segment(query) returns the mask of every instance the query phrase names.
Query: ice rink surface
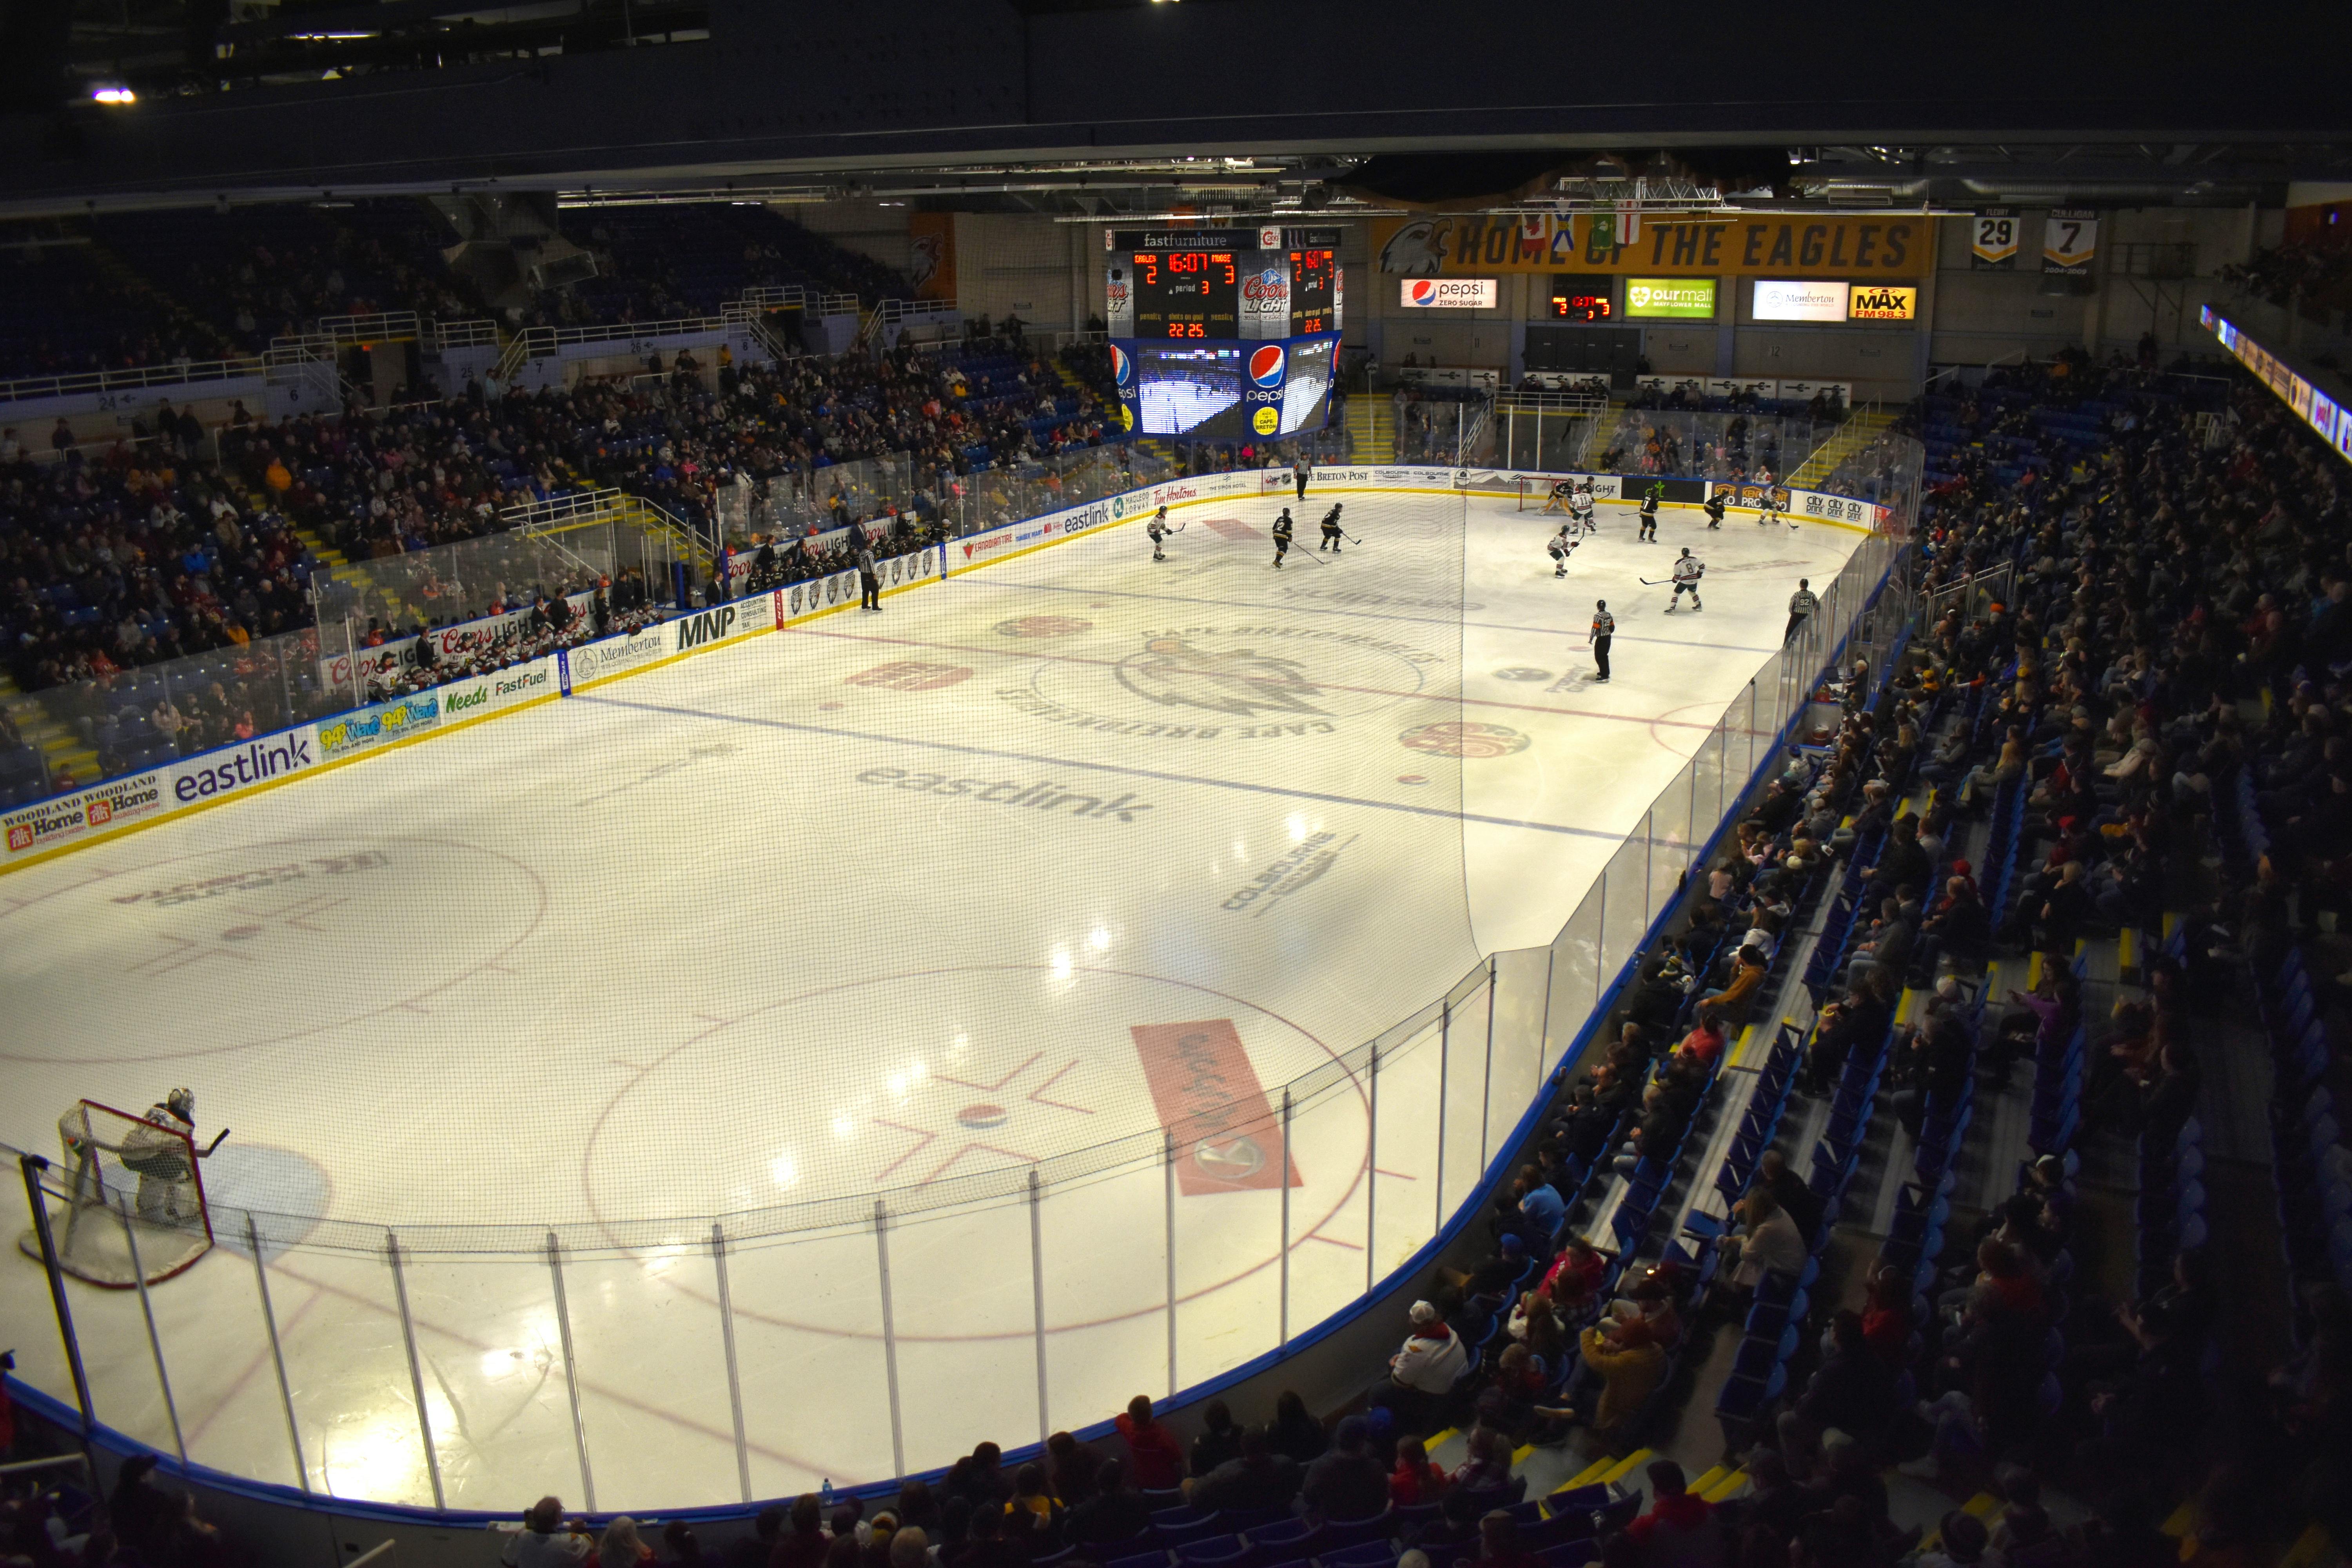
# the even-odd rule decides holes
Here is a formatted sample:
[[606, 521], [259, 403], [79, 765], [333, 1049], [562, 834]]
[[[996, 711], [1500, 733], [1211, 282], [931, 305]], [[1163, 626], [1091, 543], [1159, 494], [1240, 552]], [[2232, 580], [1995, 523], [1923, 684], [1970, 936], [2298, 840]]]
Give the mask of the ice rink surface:
[[[1337, 1310], [1414, 1248], [1476, 1173], [1480, 1110], [1507, 1129], [1534, 1081], [1502, 1082], [1446, 1149], [1442, 1201], [1432, 1130], [1399, 1118], [1444, 1068], [1433, 1048], [1384, 1068], [1376, 1177], [1362, 1094], [1325, 1097], [1297, 1128], [1287, 1173], [1261, 1140], [1201, 1141], [1173, 1205], [1183, 1341], [1170, 1368], [1161, 1177], [1148, 1157], [1202, 1074], [1265, 1100], [1442, 994], [1487, 952], [1548, 942], [1632, 826], [1777, 647], [1797, 577], [1826, 585], [1861, 535], [1667, 512], [1655, 544], [1636, 543], [1632, 507], [1611, 504], [1560, 581], [1542, 546], [1559, 523], [1493, 498], [1309, 493], [1287, 564], [1272, 568], [1275, 498], [1193, 506], [1158, 564], [1137, 521], [625, 679], [44, 863], [0, 880], [0, 1139], [53, 1152], [56, 1114], [82, 1096], [139, 1110], [178, 1084], [195, 1089], [200, 1137], [235, 1129], [205, 1172], [215, 1204], [339, 1221], [266, 1259], [310, 1484], [348, 1495], [431, 1501], [387, 1266], [351, 1238], [381, 1225], [425, 1240], [407, 1275], [436, 1451], [452, 1506], [519, 1507], [576, 1468], [541, 1246], [562, 1229], [584, 1414], [605, 1509], [731, 1500], [736, 1479], [709, 1230], [750, 1238], [730, 1259], [756, 1494], [889, 1475], [874, 1236], [856, 1224], [880, 1194], [911, 1220], [891, 1236], [896, 1329], [913, 1467], [942, 1463], [983, 1436], [1020, 1442], [1036, 1407], [1027, 1209], [957, 1199], [1004, 1191], [1034, 1163], [1103, 1169], [1043, 1201], [1052, 1426], [1097, 1421], [1135, 1390], [1190, 1385], [1264, 1349], [1288, 1200], [1293, 1331]], [[192, 1458], [268, 1479], [295, 1479], [249, 1257], [226, 1246], [152, 1293]], [[102, 1419], [170, 1447], [134, 1299], [76, 1289]], [[1708, 563], [1704, 611], [1666, 616], [1668, 563], [1688, 543]], [[40, 1270], [11, 1252], [0, 1285], [20, 1326], [48, 1317]], [[1613, 681], [1596, 686], [1584, 633], [1597, 597], [1617, 616]], [[19, 1353], [37, 1386], [66, 1389], [51, 1335], [24, 1328]], [[1357, 544], [1319, 552], [1315, 524], [1336, 498]], [[509, 1258], [436, 1254], [463, 1226]]]

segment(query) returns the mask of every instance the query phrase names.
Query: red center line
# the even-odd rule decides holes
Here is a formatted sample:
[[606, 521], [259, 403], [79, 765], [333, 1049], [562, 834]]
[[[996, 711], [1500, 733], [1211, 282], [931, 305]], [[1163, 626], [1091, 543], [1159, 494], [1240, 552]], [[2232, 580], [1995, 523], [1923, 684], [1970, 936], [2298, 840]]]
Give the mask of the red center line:
[[[1603, 712], [1425, 691], [1405, 691], [1317, 680], [1308, 683], [1318, 689], [1441, 702], [1459, 702], [1465, 705], [1655, 726], [1659, 725], [1712, 731], [1716, 724]], [[917, 638], [893, 637], [795, 626], [783, 629], [798, 635], [985, 656], [992, 655], [1118, 668], [1124, 661], [1007, 648], [982, 647]], [[1287, 687], [1292, 684], [1209, 669], [1186, 669], [1180, 667], [1176, 672]]]

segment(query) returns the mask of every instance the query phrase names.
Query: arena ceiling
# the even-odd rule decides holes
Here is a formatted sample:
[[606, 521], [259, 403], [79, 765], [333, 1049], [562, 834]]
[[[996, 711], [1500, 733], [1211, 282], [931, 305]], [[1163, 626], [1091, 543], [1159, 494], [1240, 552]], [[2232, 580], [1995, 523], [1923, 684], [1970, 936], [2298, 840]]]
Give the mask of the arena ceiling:
[[2227, 203], [2275, 200], [2288, 180], [2342, 180], [2352, 164], [2352, 99], [2335, 78], [2349, 40], [2338, 12], [2256, 3], [2216, 13], [2147, 5], [1803, 7], [1704, 0], [1640, 11], [1514, 0], [550, 0], [496, 7], [411, 0], [0, 0], [0, 210], [25, 213], [469, 188], [562, 191], [601, 200], [668, 193], [803, 195], [895, 192], [929, 204], [1088, 214], [1500, 205], [1538, 197], [1610, 153], [1628, 178], [1670, 176], [1758, 201], [1906, 208], [2004, 200]]

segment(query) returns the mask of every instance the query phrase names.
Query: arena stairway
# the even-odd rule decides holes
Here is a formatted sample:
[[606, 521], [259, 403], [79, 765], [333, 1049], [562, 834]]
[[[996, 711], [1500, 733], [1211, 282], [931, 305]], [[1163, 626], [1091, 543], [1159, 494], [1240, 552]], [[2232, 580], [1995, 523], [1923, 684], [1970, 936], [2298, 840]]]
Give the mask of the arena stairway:
[[1815, 449], [1784, 482], [1793, 489], [1817, 488], [1845, 458], [1864, 447], [1894, 423], [1895, 413], [1870, 408], [1852, 414], [1821, 447]]
[[[111, 286], [171, 317], [177, 325], [211, 344], [218, 359], [235, 359], [258, 353], [263, 344], [242, 345], [229, 339], [199, 312], [110, 249], [102, 240], [93, 238], [88, 248], [89, 260]], [[167, 400], [167, 395], [159, 391], [159, 400]]]
[[37, 696], [25, 693], [6, 672], [0, 670], [0, 705], [25, 741], [42, 752], [51, 779], [56, 779], [60, 769], [68, 771], [76, 782], [86, 784], [98, 779], [97, 751], [80, 740], [68, 725], [51, 717]]
[[1360, 465], [1384, 465], [1395, 462], [1394, 416], [1391, 400], [1381, 396], [1366, 395], [1351, 397], [1346, 402], [1346, 428], [1349, 440], [1352, 462]]

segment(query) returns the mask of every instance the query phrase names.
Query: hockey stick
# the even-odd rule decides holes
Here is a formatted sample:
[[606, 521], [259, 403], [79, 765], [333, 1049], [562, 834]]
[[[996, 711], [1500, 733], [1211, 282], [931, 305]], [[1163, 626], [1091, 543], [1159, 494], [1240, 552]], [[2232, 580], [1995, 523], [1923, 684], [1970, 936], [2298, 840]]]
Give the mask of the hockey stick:
[[224, 1127], [208, 1146], [200, 1152], [199, 1158], [209, 1158], [230, 1134], [231, 1129]]
[[1675, 579], [1659, 580], [1637, 579], [1643, 585], [1648, 586], [1667, 585], [1675, 582]]

